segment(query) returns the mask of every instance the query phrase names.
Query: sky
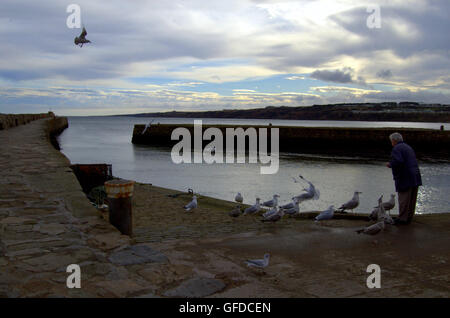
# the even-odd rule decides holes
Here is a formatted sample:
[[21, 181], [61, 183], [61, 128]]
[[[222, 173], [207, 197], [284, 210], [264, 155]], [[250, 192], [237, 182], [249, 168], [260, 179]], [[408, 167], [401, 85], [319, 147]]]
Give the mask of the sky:
[[[450, 0], [391, 0], [387, 1], [317, 0], [280, 1], [274, 0], [173, 0], [169, 1], [151, 0], [118, 1], [48, 0], [0, 0], [0, 113], [31, 113], [53, 111], [59, 115], [103, 115], [166, 111], [189, 111], [256, 108], [270, 106], [305, 106], [328, 103], [406, 101], [450, 104]], [[67, 9], [73, 3], [80, 8], [81, 23], [86, 27], [89, 43], [80, 48], [74, 44], [74, 38], [82, 32], [74, 26], [74, 11]]]

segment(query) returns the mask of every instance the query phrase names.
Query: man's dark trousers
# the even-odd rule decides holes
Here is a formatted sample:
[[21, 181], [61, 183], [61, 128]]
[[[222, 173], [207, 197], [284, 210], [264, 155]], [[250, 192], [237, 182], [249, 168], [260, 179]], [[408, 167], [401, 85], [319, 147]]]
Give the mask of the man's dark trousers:
[[406, 223], [410, 223], [415, 213], [416, 203], [418, 191], [418, 187], [412, 187], [405, 191], [399, 192], [398, 191], [399, 211], [399, 220], [404, 222]]

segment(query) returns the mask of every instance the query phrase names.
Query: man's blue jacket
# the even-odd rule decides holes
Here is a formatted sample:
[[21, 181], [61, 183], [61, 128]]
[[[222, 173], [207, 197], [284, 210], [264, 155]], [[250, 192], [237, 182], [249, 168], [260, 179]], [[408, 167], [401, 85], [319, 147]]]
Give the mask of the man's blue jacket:
[[420, 186], [422, 185], [421, 174], [417, 163], [416, 156], [414, 150], [410, 146], [403, 142], [399, 142], [392, 149], [390, 165], [392, 169], [392, 172], [395, 183], [395, 187], [397, 192], [402, 192], [407, 190], [410, 188]]

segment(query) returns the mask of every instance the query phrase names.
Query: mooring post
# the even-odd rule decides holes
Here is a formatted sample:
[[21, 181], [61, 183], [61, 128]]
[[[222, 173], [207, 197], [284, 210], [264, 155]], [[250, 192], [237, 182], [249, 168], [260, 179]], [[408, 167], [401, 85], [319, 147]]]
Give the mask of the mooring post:
[[122, 234], [132, 236], [132, 206], [131, 202], [134, 186], [134, 181], [119, 179], [111, 180], [104, 183], [109, 205], [109, 217], [110, 223], [116, 227]]

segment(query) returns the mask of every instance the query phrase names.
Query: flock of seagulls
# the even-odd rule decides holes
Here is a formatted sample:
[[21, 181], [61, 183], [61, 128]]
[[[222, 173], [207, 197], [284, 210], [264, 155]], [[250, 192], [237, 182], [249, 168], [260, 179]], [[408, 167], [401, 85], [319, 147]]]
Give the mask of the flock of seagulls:
[[[280, 194], [274, 194], [271, 200], [265, 201], [261, 203], [261, 198], [256, 198], [255, 204], [242, 210], [243, 196], [239, 191], [235, 196], [235, 200], [238, 204], [233, 210], [229, 212], [229, 216], [233, 217], [237, 217], [241, 215], [260, 214], [262, 217], [261, 222], [278, 222], [284, 215], [288, 215], [292, 216], [300, 213], [300, 209], [299, 205], [303, 202], [309, 200], [316, 200], [320, 198], [320, 193], [313, 183], [304, 178], [301, 174], [299, 178], [308, 184], [308, 188], [303, 188], [303, 192], [298, 195], [291, 198], [291, 202], [279, 206]], [[364, 229], [356, 231], [357, 233], [372, 234], [376, 234], [384, 229], [384, 224], [394, 224], [392, 217], [386, 211], [392, 210], [395, 206], [395, 195], [391, 194], [390, 200], [386, 202], [382, 202], [383, 194], [378, 200], [378, 204], [373, 210], [369, 216], [369, 220], [376, 221], [376, 223]], [[347, 202], [342, 204], [336, 211], [334, 205], [330, 205], [327, 209], [319, 213], [315, 218], [316, 222], [333, 218], [335, 212], [344, 213], [348, 210], [352, 211], [359, 206], [360, 201], [359, 196], [363, 192], [355, 191], [352, 198]], [[197, 196], [193, 195], [192, 200], [183, 208], [187, 211], [190, 211], [198, 207]], [[302, 182], [293, 177], [293, 179], [296, 184]], [[189, 193], [193, 194], [192, 189]]]
[[[299, 175], [300, 179], [308, 183], [309, 187], [303, 189], [302, 193], [291, 198], [291, 202], [278, 206], [278, 200], [281, 196], [277, 194], [273, 195], [272, 199], [261, 203], [261, 198], [257, 197], [254, 205], [242, 210], [243, 196], [239, 191], [235, 196], [235, 200], [238, 204], [233, 210], [229, 212], [229, 216], [233, 217], [237, 217], [241, 215], [258, 214], [262, 213], [262, 217], [261, 222], [277, 222], [285, 215], [295, 215], [300, 213], [299, 204], [308, 200], [316, 200], [320, 198], [320, 193], [310, 181], [306, 180], [303, 176]], [[379, 196], [378, 203], [369, 216], [369, 220], [376, 222], [361, 229], [356, 230], [357, 234], [375, 235], [380, 233], [385, 230], [386, 225], [396, 224], [388, 212], [395, 207], [395, 194], [391, 194], [389, 201], [383, 203], [383, 195]], [[336, 211], [334, 205], [330, 205], [327, 209], [319, 213], [315, 218], [315, 222], [332, 219], [335, 212], [344, 213], [348, 210], [352, 211], [359, 206], [360, 201], [359, 196], [363, 192], [355, 191], [352, 198], [347, 202], [342, 204]], [[269, 262], [270, 254], [266, 253], [263, 259], [246, 260], [245, 262], [248, 266], [262, 269], [268, 266]], [[193, 195], [191, 202], [184, 206], [185, 211], [190, 211], [198, 207], [197, 196]], [[295, 183], [300, 183], [297, 179], [293, 178]], [[193, 194], [192, 189], [189, 193]]]

